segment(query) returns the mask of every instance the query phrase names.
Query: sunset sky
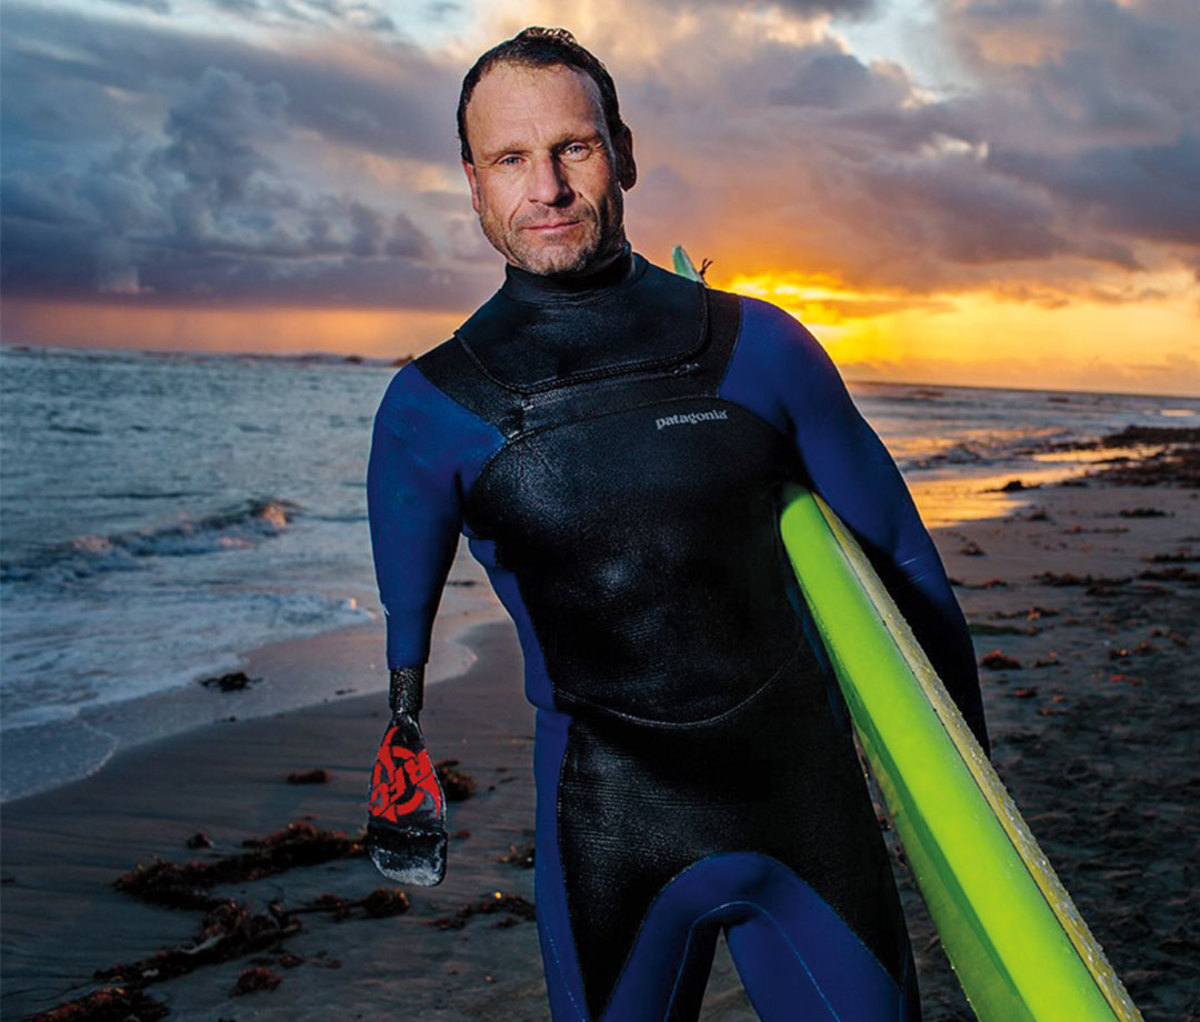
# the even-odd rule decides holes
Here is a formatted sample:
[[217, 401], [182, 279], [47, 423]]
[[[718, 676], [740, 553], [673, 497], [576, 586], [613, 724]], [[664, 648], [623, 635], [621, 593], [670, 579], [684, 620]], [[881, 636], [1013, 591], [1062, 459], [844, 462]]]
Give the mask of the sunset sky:
[[812, 328], [849, 378], [1200, 395], [1200, 5], [1193, 0], [588, 0], [563, 4], [535, 0], [5, 0], [2, 10], [2, 340], [11, 343], [270, 352], [333, 351], [383, 357], [420, 352], [441, 340], [499, 284], [503, 263], [479, 235], [458, 160], [453, 113], [461, 76], [480, 51], [529, 24], [568, 26], [613, 71], [642, 174], [626, 212], [634, 248], [662, 264], [676, 241], [713, 262], [709, 283], [774, 300]]

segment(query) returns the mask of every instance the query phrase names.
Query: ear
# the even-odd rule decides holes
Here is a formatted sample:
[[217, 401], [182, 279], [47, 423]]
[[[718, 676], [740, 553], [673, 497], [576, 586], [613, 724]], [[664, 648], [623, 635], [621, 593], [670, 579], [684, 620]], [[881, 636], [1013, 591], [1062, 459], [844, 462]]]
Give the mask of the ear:
[[622, 125], [613, 142], [616, 159], [618, 180], [623, 190], [628, 191], [637, 183], [637, 170], [633, 152], [632, 132], [626, 125]]
[[475, 166], [470, 161], [462, 160], [462, 167], [467, 178], [471, 193], [473, 209], [477, 214], [481, 211], [481, 206], [477, 173]]

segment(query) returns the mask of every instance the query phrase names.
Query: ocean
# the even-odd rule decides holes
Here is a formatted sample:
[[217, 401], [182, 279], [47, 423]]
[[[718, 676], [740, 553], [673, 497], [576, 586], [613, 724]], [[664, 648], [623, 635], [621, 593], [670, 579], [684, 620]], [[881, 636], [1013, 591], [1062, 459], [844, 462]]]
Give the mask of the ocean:
[[[379, 627], [380, 614], [370, 557], [364, 486], [372, 416], [394, 368], [327, 357], [283, 358], [24, 349], [0, 347], [0, 797], [6, 800], [36, 793], [93, 771], [120, 746], [204, 722], [199, 717], [228, 710], [170, 700], [202, 680], [238, 668], [243, 654], [264, 644], [357, 626]], [[1200, 402], [1190, 399], [884, 384], [851, 386], [859, 406], [893, 452], [930, 526], [1001, 513], [1024, 495], [993, 492], [1007, 480], [1048, 481], [1082, 469], [1080, 455], [1045, 453], [1048, 445], [1107, 435], [1130, 425], [1195, 425]], [[486, 584], [449, 586], [441, 613], [472, 621], [501, 614]], [[332, 696], [345, 679], [329, 678], [328, 691], [276, 691], [256, 712], [271, 712]], [[478, 584], [483, 574], [460, 549], [451, 581]], [[153, 713], [125, 713], [133, 705], [158, 707]]]

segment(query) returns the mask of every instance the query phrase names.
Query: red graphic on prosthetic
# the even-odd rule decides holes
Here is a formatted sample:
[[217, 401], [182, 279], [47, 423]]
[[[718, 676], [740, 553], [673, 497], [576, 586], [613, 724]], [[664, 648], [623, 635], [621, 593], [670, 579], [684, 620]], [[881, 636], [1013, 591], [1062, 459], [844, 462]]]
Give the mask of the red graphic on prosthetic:
[[418, 809], [428, 797], [432, 800], [435, 814], [440, 815], [442, 808], [442, 796], [433, 766], [427, 751], [413, 752], [402, 745], [393, 743], [398, 728], [392, 726], [384, 737], [373, 769], [369, 809], [371, 816], [394, 822]]

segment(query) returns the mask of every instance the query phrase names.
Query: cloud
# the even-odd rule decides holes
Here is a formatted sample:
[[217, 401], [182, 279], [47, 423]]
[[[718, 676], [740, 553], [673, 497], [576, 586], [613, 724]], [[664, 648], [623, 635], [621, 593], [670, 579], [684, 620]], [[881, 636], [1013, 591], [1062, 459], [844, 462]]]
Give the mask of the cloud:
[[[876, 7], [876, 0], [777, 0], [760, 5], [764, 8], [775, 8], [790, 15], [807, 18], [836, 13], [855, 15], [863, 15]], [[746, 4], [741, 0], [657, 0], [657, 5], [670, 10], [701, 10], [705, 8], [723, 8], [735, 11], [745, 10]]]
[[277, 83], [255, 86], [237, 73], [207, 67], [192, 94], [183, 97], [169, 112], [163, 130], [170, 142], [157, 156], [167, 172], [176, 172], [184, 179], [188, 193], [201, 195], [206, 205], [225, 206], [244, 199], [252, 177], [261, 170], [273, 169], [271, 162], [262, 156], [256, 146], [261, 137], [282, 137], [286, 131], [287, 92]]
[[[412, 47], [400, 46], [385, 60], [365, 46], [359, 67], [338, 63], [336, 51], [273, 52], [226, 39], [186, 38], [174, 30], [16, 8], [15, 19], [6, 12], [4, 125], [6, 166], [0, 193], [5, 243], [0, 255], [3, 285], [7, 295], [194, 303], [250, 302], [452, 308], [485, 295], [492, 277], [471, 266], [459, 267], [435, 240], [454, 219], [438, 206], [418, 224], [409, 209], [426, 207], [419, 188], [371, 189], [363, 178], [345, 177], [330, 154], [348, 152], [350, 161], [401, 159], [453, 167], [452, 75]], [[445, 121], [438, 126], [410, 82], [422, 76], [430, 93], [444, 90]], [[327, 5], [334, 14], [355, 5]], [[465, 193], [457, 205], [470, 212]]]
[[[207, 0], [213, 8], [259, 24], [282, 25], [290, 23], [304, 25], [329, 25], [373, 32], [394, 33], [397, 27], [384, 5], [363, 0]], [[140, 0], [121, 0], [121, 2], [140, 2]]]
[[838, 276], [859, 286], [899, 287], [915, 293], [1003, 286], [1011, 293], [1090, 294], [1100, 278], [1116, 280], [1152, 266], [1191, 264], [1200, 239], [1200, 123], [1200, 22], [1181, 0], [1058, 0], [944, 0], [936, 29], [962, 62], [963, 78], [953, 91], [929, 92], [898, 63], [862, 60], [831, 33], [817, 38], [711, 8], [707, 18], [654, 54], [654, 67], [635, 53], [615, 70], [637, 141], [649, 197], [629, 203], [656, 240], [685, 229], [695, 245], [730, 262], [794, 266]]
[[1162, 145], [1105, 146], [1087, 149], [1064, 161], [1028, 151], [998, 152], [990, 161], [993, 167], [1021, 180], [1041, 186], [1063, 206], [1109, 232], [1143, 240], [1194, 246], [1200, 243], [1200, 136], [1188, 134]]
[[1187, 264], [1200, 241], [1200, 83], [1200, 66], [1194, 56], [1200, 46], [1200, 24], [1193, 5], [1175, 0], [1067, 0], [1054, 4], [1030, 0], [960, 0], [949, 5], [947, 32], [979, 80], [979, 89], [968, 110], [989, 144], [986, 172], [1050, 200], [1059, 229], [1069, 238], [1073, 251], [1135, 270], [1146, 262], [1166, 258]]
[[877, 229], [909, 247], [930, 250], [950, 263], [967, 265], [1050, 258], [1068, 249], [1069, 242], [1054, 229], [1054, 206], [1046, 196], [1021, 188], [1019, 184], [987, 172], [979, 160], [967, 153], [949, 153], [930, 158], [913, 158], [880, 162], [862, 174], [866, 202], [876, 195], [884, 199], [872, 203]]
[[904, 99], [910, 90], [907, 82], [878, 73], [874, 73], [851, 54], [841, 52], [829, 46], [813, 46], [797, 55], [796, 68], [785, 84], [769, 88], [768, 99], [773, 103], [834, 109], [858, 108], [878, 105], [891, 106]]
[[248, 18], [255, 18], [263, 15], [269, 10], [269, 6], [260, 0], [209, 0], [216, 9], [236, 15]]
[[[660, 257], [676, 240], [717, 259], [722, 273], [788, 267], [915, 300], [942, 291], [995, 289], [1017, 300], [1051, 307], [1073, 295], [1142, 295], [1141, 274], [1200, 263], [1200, 61], [1200, 25], [1189, 0], [930, 0], [940, 15], [925, 28], [959, 63], [955, 90], [930, 91], [900, 59], [868, 60], [838, 35], [846, 17], [867, 18], [883, 8], [862, 0], [806, 0], [752, 5], [725, 0], [580, 0], [571, 23], [612, 69], [634, 134], [642, 178], [628, 202], [634, 243]], [[0, 71], [4, 75], [3, 283], [13, 293], [145, 302], [344, 302], [468, 310], [495, 277], [498, 258], [481, 239], [457, 170], [453, 115], [460, 76], [476, 52], [457, 36], [439, 52], [406, 41], [384, 4], [366, 0], [208, 0], [223, 12], [217, 29], [198, 32], [179, 20], [109, 15], [122, 6], [67, 9], [8, 3]], [[481, 51], [518, 24], [553, 23], [561, 9], [540, 0], [488, 5], [473, 43]], [[427, 17], [464, 18], [454, 3], [425, 5]]]
[[[35, 114], [50, 115], [52, 125], [69, 124], [73, 139], [85, 133], [71, 107], [75, 99], [83, 99], [94, 131], [109, 134], [141, 112], [135, 104], [192, 84], [210, 67], [234, 71], [254, 83], [277, 83], [289, 96], [289, 113], [296, 129], [314, 132], [327, 140], [385, 155], [400, 155], [420, 159], [453, 159], [453, 113], [462, 70], [403, 41], [379, 39], [370, 33], [326, 33], [319, 47], [310, 39], [279, 38], [276, 45], [254, 45], [231, 35], [189, 32], [161, 22], [106, 20], [75, 12], [7, 3], [2, 66], [11, 115], [22, 119], [23, 130], [40, 136]], [[90, 85], [93, 97], [82, 96]]]
[[147, 10], [157, 14], [169, 14], [171, 11], [170, 3], [166, 0], [111, 0], [109, 1], [122, 6], [127, 6]]

